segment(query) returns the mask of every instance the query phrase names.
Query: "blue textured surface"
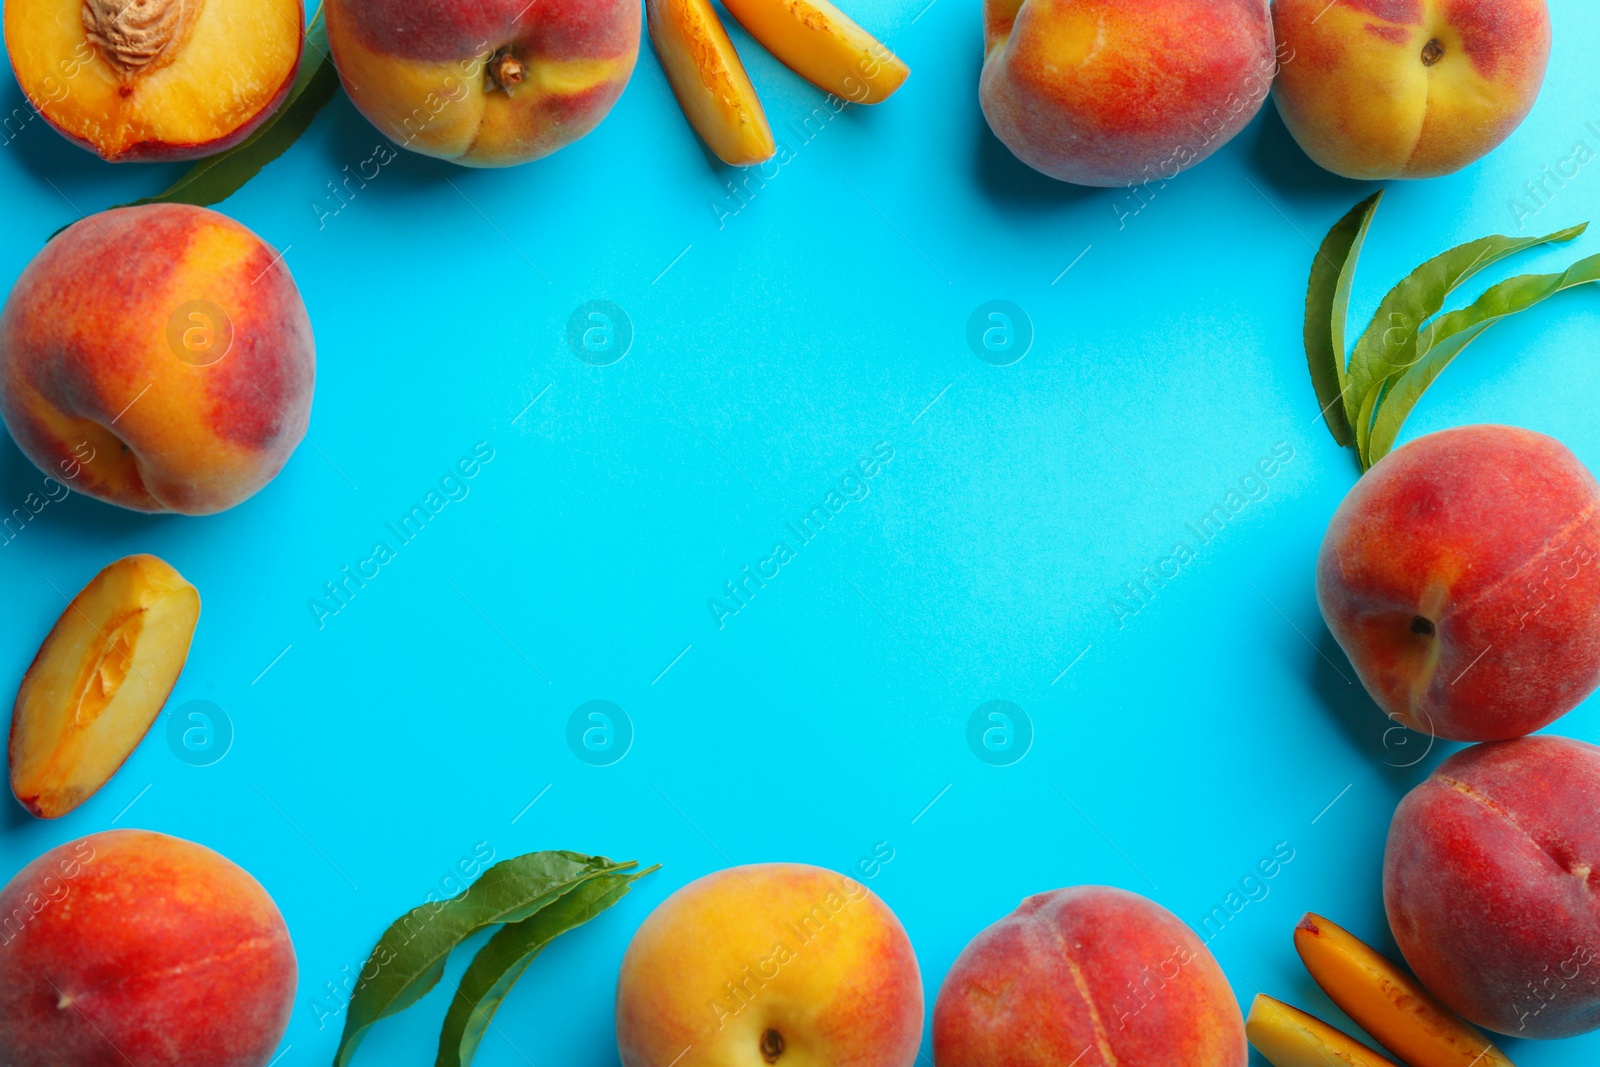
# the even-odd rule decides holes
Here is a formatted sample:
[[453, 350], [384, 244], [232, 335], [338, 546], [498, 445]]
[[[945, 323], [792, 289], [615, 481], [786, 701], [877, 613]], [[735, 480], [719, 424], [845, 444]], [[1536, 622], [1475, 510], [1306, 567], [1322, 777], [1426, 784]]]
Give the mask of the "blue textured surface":
[[[510, 995], [477, 1061], [482, 1065], [616, 1063], [611, 1027], [614, 972], [636, 923], [674, 887], [730, 863], [794, 859], [846, 870], [886, 841], [894, 857], [867, 883], [899, 912], [919, 952], [929, 1002], [962, 944], [1029, 893], [1075, 883], [1114, 884], [1152, 896], [1197, 926], [1282, 842], [1294, 860], [1210, 939], [1243, 1004], [1261, 989], [1339, 1019], [1293, 955], [1289, 930], [1304, 909], [1324, 912], [1389, 948], [1379, 893], [1384, 834], [1396, 800], [1449, 748], [1400, 747], [1326, 632], [1313, 599], [1312, 564], [1327, 519], [1356, 474], [1319, 422], [1301, 351], [1300, 315], [1313, 241], [1370, 188], [1321, 173], [1301, 154], [1270, 107], [1233, 143], [1118, 224], [1119, 193], [1062, 187], [1023, 168], [988, 134], [975, 101], [981, 37], [973, 2], [891, 0], [854, 6], [915, 72], [891, 103], [831, 116], [820, 95], [734, 31], [790, 160], [739, 205], [685, 123], [648, 48], [620, 105], [595, 134], [544, 162], [480, 173], [401, 153], [334, 215], [328, 186], [386, 142], [340, 97], [291, 151], [222, 207], [285, 252], [316, 328], [320, 374], [309, 436], [277, 480], [246, 504], [214, 518], [140, 517], [77, 496], [49, 507], [1, 550], [0, 692], [11, 693], [69, 593], [114, 557], [143, 550], [166, 557], [201, 590], [205, 613], [168, 712], [200, 699], [221, 707], [236, 736], [222, 760], [199, 768], [176, 757], [162, 721], [102, 793], [60, 822], [33, 822], [9, 801], [0, 820], [0, 879], [50, 845], [114, 825], [158, 829], [214, 846], [260, 878], [289, 919], [302, 974], [282, 1067], [328, 1062], [343, 1018], [329, 989], [358, 967], [382, 929], [485, 843], [500, 857], [554, 846], [666, 864], [611, 913], [553, 946]], [[1509, 201], [1582, 142], [1600, 150], [1599, 27], [1586, 0], [1553, 0], [1556, 52], [1539, 106], [1503, 148], [1456, 177], [1390, 187], [1354, 294], [1360, 323], [1399, 274], [1451, 243], [1518, 228]], [[1567, 293], [1480, 340], [1419, 407], [1406, 436], [1463, 422], [1504, 421], [1554, 434], [1597, 469], [1600, 292]], [[51, 231], [84, 213], [161, 188], [179, 168], [105, 166], [33, 119], [7, 77], [0, 280], [9, 285]], [[322, 626], [308, 604], [481, 441], [494, 456], [424, 531]], [[429, 1064], [446, 997], [442, 992], [373, 1031], [358, 1064]], [[632, 722], [632, 747], [609, 767], [583, 763], [567, 745], [568, 717], [589, 700], [614, 701]], [[576, 359], [566, 340], [568, 317], [592, 299], [623, 308], [634, 333], [625, 359], [602, 367]], [[998, 368], [968, 350], [968, 316], [997, 298], [1024, 308], [1034, 335], [1025, 359]], [[968, 718], [992, 699], [1024, 708], [1035, 736], [1019, 763], [993, 767], [968, 749]], [[786, 530], [877, 447], [893, 454], [808, 544]], [[1526, 226], [1548, 230], [1600, 215], [1600, 163], [1590, 162]], [[1189, 526], [1277, 450], [1293, 453], [1216, 538], [1202, 544]], [[707, 602], [783, 540], [794, 557], [720, 628]], [[1119, 618], [1110, 603], [1184, 541], [1194, 556], [1139, 612]], [[42, 478], [8, 440], [0, 444], [0, 507], [16, 507]], [[1600, 1039], [1507, 1048], [1526, 1067], [1593, 1061]], [[1593, 234], [1572, 247], [1525, 256], [1482, 281], [1559, 265], [1600, 248]], [[1553, 729], [1600, 742], [1593, 700]]]

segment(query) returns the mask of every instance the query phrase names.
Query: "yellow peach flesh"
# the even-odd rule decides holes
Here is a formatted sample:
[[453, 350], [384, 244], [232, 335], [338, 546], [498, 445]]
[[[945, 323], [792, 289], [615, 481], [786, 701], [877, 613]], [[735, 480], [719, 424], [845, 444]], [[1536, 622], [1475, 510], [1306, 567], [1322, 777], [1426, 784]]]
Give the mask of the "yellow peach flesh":
[[1252, 1046], [1276, 1067], [1398, 1067], [1392, 1061], [1315, 1017], [1265, 995], [1257, 995], [1246, 1022], [1246, 1031]]
[[745, 29], [786, 65], [817, 86], [841, 98], [859, 103], [879, 103], [894, 93], [909, 76], [909, 68], [890, 50], [826, 0], [724, 0], [724, 6]]
[[112, 160], [127, 158], [183, 159], [217, 152], [247, 135], [281, 99], [297, 69], [303, 40], [302, 9], [296, 0], [164, 0], [176, 18], [172, 37], [154, 58], [143, 64], [123, 62], [101, 34], [91, 34], [95, 13], [116, 7], [106, 0], [8, 0], [5, 6], [5, 40], [17, 80], [42, 115], [65, 134]]
[[682, 110], [701, 137], [717, 156], [730, 165], [745, 166], [763, 162], [775, 155], [776, 147], [762, 106], [729, 37], [708, 0], [646, 0], [650, 35]]
[[1413, 1067], [1514, 1067], [1510, 1060], [1480, 1031], [1451, 1012], [1399, 968], [1356, 937], [1323, 917], [1308, 913], [1297, 926], [1294, 937], [1295, 946], [1312, 977], [1336, 1004], [1381, 1044]]
[[163, 706], [184, 665], [199, 612], [199, 594], [169, 565], [153, 556], [130, 556], [110, 564], [83, 589], [58, 619], [23, 680], [15, 703], [10, 741], [11, 782], [14, 794], [33, 814], [52, 819], [76, 808], [107, 782], [141, 740]]

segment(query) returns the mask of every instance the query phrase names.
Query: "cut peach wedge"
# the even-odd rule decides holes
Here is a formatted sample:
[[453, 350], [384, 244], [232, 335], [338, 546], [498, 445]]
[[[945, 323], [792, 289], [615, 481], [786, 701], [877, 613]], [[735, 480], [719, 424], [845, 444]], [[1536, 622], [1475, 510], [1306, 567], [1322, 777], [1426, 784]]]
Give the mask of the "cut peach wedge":
[[1514, 1067], [1513, 1063], [1483, 1033], [1447, 1009], [1412, 978], [1359, 939], [1321, 916], [1307, 913], [1298, 924], [1294, 936], [1295, 946], [1312, 977], [1341, 1009], [1380, 1044], [1412, 1067]]
[[37, 817], [56, 818], [76, 808], [101, 788], [132, 753], [159, 713], [184, 666], [200, 610], [199, 593], [168, 564], [151, 555], [133, 555], [108, 565], [78, 594], [56, 622], [23, 679], [14, 707], [9, 744], [12, 790], [20, 802]]
[[708, 0], [646, 0], [649, 34], [682, 110], [703, 140], [720, 159], [733, 166], [746, 166], [764, 162], [775, 154], [776, 146], [761, 103], [725, 29]]
[[1257, 995], [1246, 1021], [1246, 1032], [1252, 1046], [1276, 1067], [1398, 1067], [1392, 1061], [1339, 1030], [1306, 1013], [1266, 995]]
[[909, 67], [889, 49], [826, 0], [724, 0], [724, 5], [736, 20], [778, 59], [819, 88], [851, 102], [871, 104], [885, 100], [899, 88], [909, 75]]

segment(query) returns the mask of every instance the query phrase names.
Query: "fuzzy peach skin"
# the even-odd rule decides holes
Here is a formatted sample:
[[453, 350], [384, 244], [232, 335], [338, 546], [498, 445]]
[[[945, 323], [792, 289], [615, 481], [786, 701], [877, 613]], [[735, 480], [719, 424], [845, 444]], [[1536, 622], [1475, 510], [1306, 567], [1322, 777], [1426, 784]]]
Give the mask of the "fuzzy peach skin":
[[922, 986], [916, 959], [906, 932], [886, 904], [860, 884], [833, 872], [802, 864], [774, 863], [732, 868], [708, 875], [678, 890], [654, 910], [637, 931], [624, 956], [617, 987], [615, 1024], [623, 1067], [909, 1067], [917, 1061], [923, 1022]]
[[1384, 865], [1384, 903], [1398, 945], [1415, 974], [1440, 1001], [1470, 1021], [1507, 1035], [1544, 1039], [1568, 1037], [1600, 1029], [1600, 810], [1600, 749], [1572, 739], [1543, 735], [1472, 747], [1454, 755], [1401, 801], [1391, 825]]
[[639, 52], [642, 19], [639, 0], [479, 0], [469, 4], [450, 0], [328, 0], [325, 8], [328, 39], [346, 91], [359, 110], [384, 134], [412, 151], [472, 166], [506, 166], [541, 158], [586, 135], [606, 116], [628, 82]]
[[1574, 708], [1600, 681], [1600, 486], [1578, 459], [1553, 438], [1518, 428], [1482, 424], [1422, 436], [1383, 458], [1357, 483], [1333, 515], [1317, 564], [1317, 596], [1325, 620], [1372, 697], [1390, 717], [1414, 730], [1454, 741], [1504, 740], [1536, 731]]
[[1355, 179], [1426, 178], [1455, 172], [1489, 153], [1514, 131], [1532, 108], [1543, 81], [1551, 46], [1551, 27], [1545, 0], [1274, 0], [1272, 10], [1279, 43], [1294, 55], [1280, 73], [1273, 96], [1286, 125], [1309, 157], [1328, 170]]
[[51, 240], [21, 274], [0, 314], [0, 414], [18, 446], [41, 470], [83, 493], [137, 511], [209, 514], [234, 506], [262, 488], [282, 467], [307, 429], [315, 375], [314, 342], [305, 306], [281, 256], [241, 224], [207, 208], [165, 204], [116, 209], [88, 217]]
[[981, 108], [995, 134], [1024, 163], [1054, 178], [1083, 185], [1114, 187], [1168, 179], [1212, 154], [1248, 124], [1267, 99], [1276, 65], [1272, 27], [1264, 0], [984, 0], [985, 57], [980, 82]]
[[0, 1064], [41, 1067], [263, 1067], [271, 1060], [289, 1022], [297, 979], [296, 958], [284, 920], [267, 892], [245, 871], [211, 849], [177, 838], [142, 830], [111, 830], [61, 845], [28, 864], [0, 893]]
[[1167, 910], [1136, 894], [1108, 887], [1081, 886], [1035, 895], [973, 939], [957, 958], [940, 989], [933, 1016], [934, 1063], [941, 1067], [1243, 1067], [1249, 1058], [1245, 1029], [1236, 999], [1217, 962], [1191, 930]]
[[6, 0], [4, 7], [5, 46], [19, 84], [31, 104], [47, 122], [70, 139], [112, 161], [193, 159], [220, 152], [244, 140], [281, 105], [295, 80], [304, 41], [302, 0]]

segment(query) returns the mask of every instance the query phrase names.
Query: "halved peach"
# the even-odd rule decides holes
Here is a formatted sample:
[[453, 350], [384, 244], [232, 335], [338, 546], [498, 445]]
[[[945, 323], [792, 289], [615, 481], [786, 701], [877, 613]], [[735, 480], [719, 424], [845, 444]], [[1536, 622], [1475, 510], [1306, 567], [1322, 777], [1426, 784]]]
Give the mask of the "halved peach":
[[717, 156], [730, 165], [746, 166], [772, 159], [777, 149], [761, 103], [725, 29], [708, 0], [647, 0], [647, 15], [651, 39], [681, 107], [696, 131]]
[[818, 87], [847, 101], [870, 104], [881, 102], [899, 89], [910, 73], [908, 66], [883, 44], [826, 0], [724, 0], [724, 6], [746, 30], [787, 66]]
[[282, 103], [295, 78], [304, 39], [302, 0], [5, 0], [4, 40], [18, 83], [35, 109], [62, 134], [111, 161], [192, 159], [222, 151], [242, 141]]
[[12, 790], [20, 802], [37, 817], [55, 818], [75, 809], [105, 784], [138, 745], [162, 708], [184, 666], [201, 607], [197, 591], [167, 563], [151, 555], [133, 555], [109, 564], [75, 597], [53, 627], [23, 679], [14, 707], [9, 745]]

